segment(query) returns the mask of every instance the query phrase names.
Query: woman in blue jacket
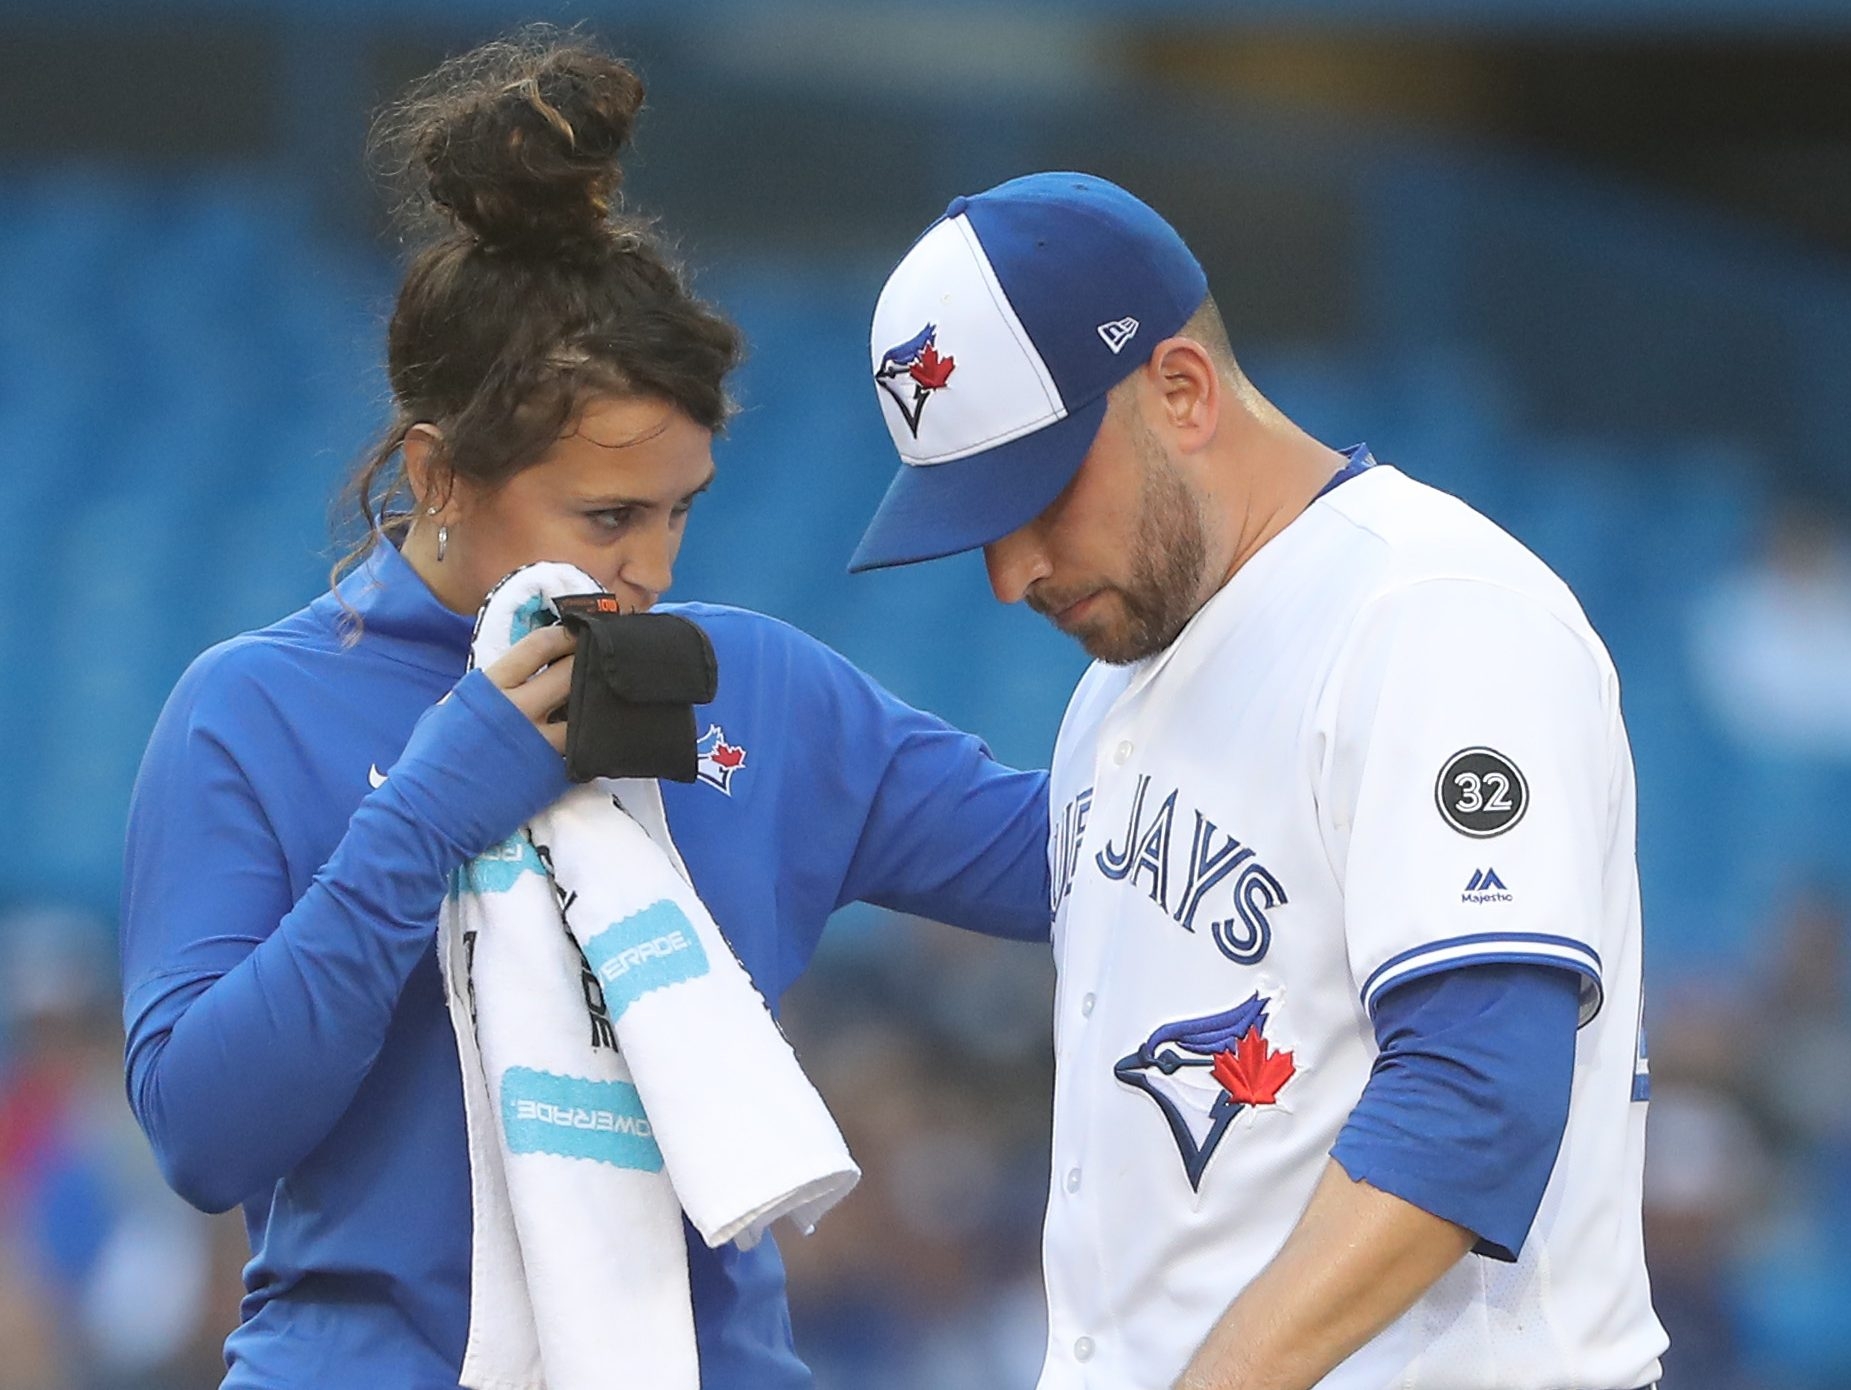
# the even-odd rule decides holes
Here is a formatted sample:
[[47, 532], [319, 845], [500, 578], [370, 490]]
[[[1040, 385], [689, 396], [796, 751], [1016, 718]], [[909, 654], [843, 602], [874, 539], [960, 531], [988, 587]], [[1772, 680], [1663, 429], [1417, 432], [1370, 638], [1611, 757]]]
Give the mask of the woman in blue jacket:
[[[533, 633], [491, 669], [464, 675], [474, 610], [502, 573], [539, 558], [574, 562], [638, 610], [665, 591], [691, 504], [712, 479], [710, 441], [728, 411], [722, 382], [739, 355], [736, 330], [690, 294], [643, 227], [612, 215], [618, 164], [643, 88], [623, 64], [582, 46], [534, 40], [492, 46], [439, 69], [394, 115], [446, 226], [415, 255], [389, 325], [388, 358], [396, 420], [356, 482], [375, 539], [356, 567], [307, 609], [202, 654], [176, 687], [153, 734], [130, 810], [123, 919], [129, 1097], [171, 1184], [202, 1209], [242, 1207], [253, 1247], [241, 1324], [227, 1345], [228, 1387], [454, 1390], [467, 1328], [470, 1210], [459, 1068], [434, 960], [434, 926], [450, 870], [506, 837], [565, 790], [560, 726], [547, 720], [565, 699], [570, 643], [558, 628]], [[722, 674], [718, 699], [701, 710], [701, 780], [663, 787], [670, 822], [695, 884], [766, 998], [775, 1001], [808, 963], [827, 915], [857, 899], [1005, 936], [1041, 939], [1048, 930], [1045, 777], [1000, 767], [978, 741], [898, 702], [821, 644], [770, 618], [730, 608], [673, 604], [710, 633]], [[773, 1244], [711, 1251], [696, 1237], [687, 1250], [704, 1386], [726, 1390], [777, 1390], [810, 1384], [791, 1344], [781, 1265]]]

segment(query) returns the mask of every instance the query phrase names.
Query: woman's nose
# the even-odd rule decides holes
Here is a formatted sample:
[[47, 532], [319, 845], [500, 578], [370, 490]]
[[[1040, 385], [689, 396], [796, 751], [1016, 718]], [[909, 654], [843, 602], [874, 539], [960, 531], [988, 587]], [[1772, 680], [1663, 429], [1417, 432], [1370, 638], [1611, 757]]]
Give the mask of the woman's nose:
[[674, 559], [677, 548], [675, 535], [668, 524], [664, 522], [635, 537], [619, 570], [619, 578], [632, 588], [643, 591], [647, 606], [652, 605], [671, 585]]

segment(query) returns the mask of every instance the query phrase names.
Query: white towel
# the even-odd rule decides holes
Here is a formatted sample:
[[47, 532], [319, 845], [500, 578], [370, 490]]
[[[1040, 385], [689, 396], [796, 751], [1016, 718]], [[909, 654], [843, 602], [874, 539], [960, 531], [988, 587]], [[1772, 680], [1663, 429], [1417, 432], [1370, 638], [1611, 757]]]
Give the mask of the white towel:
[[[462, 1063], [471, 1168], [474, 1228], [470, 1328], [460, 1383], [471, 1390], [696, 1390], [699, 1382], [681, 1215], [714, 1247], [731, 1240], [747, 1248], [782, 1215], [807, 1231], [860, 1177], [839, 1132], [748, 976], [695, 893], [671, 839], [656, 782], [624, 780], [579, 785], [507, 842], [458, 870], [441, 918], [438, 950]], [[576, 567], [548, 563], [517, 570], [491, 592], [478, 617], [471, 662], [487, 666], [536, 624], [547, 597], [600, 589]]]

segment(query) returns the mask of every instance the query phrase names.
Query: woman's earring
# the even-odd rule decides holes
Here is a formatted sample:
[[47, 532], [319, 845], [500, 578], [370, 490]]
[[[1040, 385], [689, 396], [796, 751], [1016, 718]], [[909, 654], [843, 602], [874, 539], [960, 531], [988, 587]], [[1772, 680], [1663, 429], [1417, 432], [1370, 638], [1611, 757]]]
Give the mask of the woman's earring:
[[446, 525], [440, 525], [437, 537], [436, 559], [439, 563], [444, 560], [447, 548], [448, 529]]

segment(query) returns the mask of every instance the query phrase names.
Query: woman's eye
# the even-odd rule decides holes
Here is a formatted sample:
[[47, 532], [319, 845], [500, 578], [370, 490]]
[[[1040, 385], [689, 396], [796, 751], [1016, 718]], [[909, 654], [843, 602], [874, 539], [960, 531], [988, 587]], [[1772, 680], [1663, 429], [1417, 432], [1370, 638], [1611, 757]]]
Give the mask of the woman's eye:
[[620, 531], [627, 528], [633, 520], [633, 508], [604, 509], [587, 514], [601, 529], [612, 531]]

